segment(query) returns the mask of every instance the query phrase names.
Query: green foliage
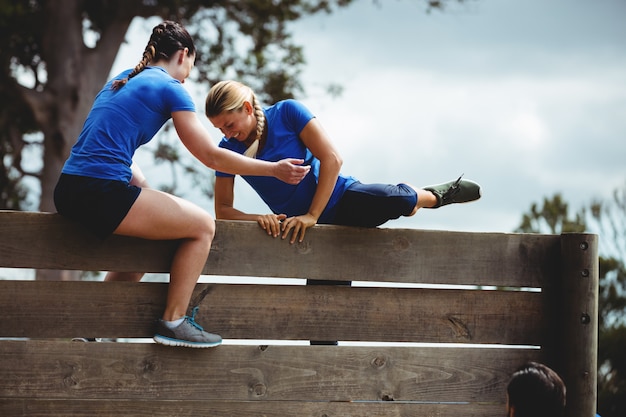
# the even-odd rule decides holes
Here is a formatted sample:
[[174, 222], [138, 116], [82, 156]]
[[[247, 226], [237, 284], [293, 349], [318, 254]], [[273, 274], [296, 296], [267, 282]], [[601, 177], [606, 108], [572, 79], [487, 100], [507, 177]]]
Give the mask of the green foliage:
[[626, 181], [623, 186], [614, 190], [610, 199], [604, 200], [593, 200], [588, 209], [582, 210], [588, 221], [600, 235], [601, 245], [605, 254], [624, 260], [626, 253]]
[[593, 201], [585, 212], [592, 230], [599, 234], [601, 255], [600, 264], [599, 345], [598, 362], [599, 366], [598, 383], [598, 393], [599, 413], [604, 417], [626, 416], [626, 182], [622, 187], [615, 189], [610, 199]]
[[626, 411], [626, 326], [615, 326], [600, 332], [599, 344], [600, 344], [598, 361], [599, 365], [598, 412], [602, 417], [621, 417], [625, 415]]
[[[108, 76], [128, 26], [135, 17], [157, 17], [183, 22], [194, 38], [198, 51], [196, 80], [212, 84], [221, 79], [234, 78], [249, 84], [257, 93], [261, 101], [269, 104], [282, 99], [292, 98], [303, 92], [299, 76], [305, 61], [302, 47], [293, 42], [289, 28], [293, 22], [315, 13], [328, 13], [350, 4], [355, 0], [253, 0], [243, 1], [163, 0], [141, 1], [113, 0], [66, 0], [62, 5], [50, 0], [0, 0], [0, 153], [3, 163], [0, 167], [0, 208], [19, 208], [28, 190], [23, 181], [26, 176], [39, 180], [41, 185], [41, 209], [52, 209], [52, 191], [62, 165], [79, 132], [93, 98]], [[29, 145], [20, 139], [25, 133], [43, 132], [42, 140], [33, 145], [42, 147], [44, 165], [38, 172], [26, 172], [22, 166], [21, 152]], [[461, 3], [465, 0], [413, 0], [423, 3], [426, 11], [443, 10], [448, 3]], [[340, 94], [340, 87], [330, 86], [330, 94]]]
[[613, 326], [626, 324], [626, 268], [623, 261], [612, 257], [608, 258], [600, 257], [599, 272], [602, 279], [600, 283], [599, 295], [601, 302], [599, 309], [599, 323], [600, 329], [608, 329]]
[[521, 225], [514, 231], [526, 233], [545, 233], [558, 234], [566, 232], [584, 232], [586, 226], [583, 217], [577, 213], [573, 219], [569, 219], [568, 204], [562, 200], [561, 194], [555, 194], [552, 199], [544, 198], [543, 204], [540, 209], [536, 203], [532, 203], [529, 213], [523, 215]]
[[[49, 199], [60, 168], [76, 138], [93, 97], [106, 80], [130, 22], [136, 17], [157, 17], [181, 21], [190, 30], [198, 49], [197, 72], [199, 81], [212, 83], [225, 78], [236, 78], [253, 86], [263, 101], [271, 102], [292, 97], [303, 91], [298, 78], [304, 63], [302, 48], [294, 43], [288, 28], [288, 24], [311, 14], [322, 12], [329, 13], [350, 3], [354, 0], [217, 1], [167, 0], [144, 2], [132, 2], [121, 0], [68, 0], [62, 7], [48, 0], [0, 0], [0, 153], [3, 163], [0, 167], [0, 208], [19, 209], [27, 188], [22, 180], [27, 176], [41, 180], [42, 199]], [[39, 172], [26, 172], [22, 165], [22, 152], [28, 145], [22, 135], [39, 131], [45, 133], [35, 146], [43, 146], [44, 166]], [[198, 172], [184, 167], [183, 172]], [[173, 163], [170, 155], [165, 158]]]
[[600, 257], [599, 320], [598, 376], [598, 413], [604, 417], [616, 417], [626, 415], [626, 277], [626, 269], [623, 259]]

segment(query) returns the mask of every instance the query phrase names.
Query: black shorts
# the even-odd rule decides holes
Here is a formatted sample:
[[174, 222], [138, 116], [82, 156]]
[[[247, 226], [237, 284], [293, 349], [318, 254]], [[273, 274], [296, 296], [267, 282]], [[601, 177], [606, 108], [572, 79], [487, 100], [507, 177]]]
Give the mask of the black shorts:
[[105, 238], [112, 234], [126, 216], [128, 212], [140, 194], [141, 188], [122, 181], [108, 180], [65, 174], [61, 175], [54, 192], [54, 200], [58, 213], [65, 217], [77, 222], [101, 238]]
[[335, 216], [332, 224], [363, 227], [376, 227], [390, 220], [405, 216], [410, 215], [417, 204], [417, 192], [411, 187], [402, 183], [397, 185], [385, 184], [363, 184], [355, 181], [346, 191], [336, 206]]

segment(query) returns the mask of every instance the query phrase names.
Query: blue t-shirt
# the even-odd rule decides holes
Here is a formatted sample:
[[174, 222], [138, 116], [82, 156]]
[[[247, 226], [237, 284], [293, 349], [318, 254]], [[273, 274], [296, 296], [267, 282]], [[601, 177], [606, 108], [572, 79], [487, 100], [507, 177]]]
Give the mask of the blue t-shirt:
[[[138, 147], [150, 141], [161, 128], [171, 117], [171, 113], [177, 111], [195, 111], [195, 105], [190, 95], [180, 82], [169, 75], [166, 70], [160, 67], [146, 67], [144, 70], [129, 80], [127, 84], [116, 90], [111, 89], [112, 80], [107, 83], [97, 96], [77, 141], [62, 171], [63, 173], [112, 180], [130, 182], [132, 175], [131, 166], [134, 153]], [[125, 78], [132, 70], [126, 70], [113, 79]]]
[[[305, 160], [304, 165], [310, 165], [311, 169], [307, 176], [297, 185], [291, 185], [273, 177], [257, 176], [242, 176], [252, 187], [275, 214], [285, 214], [289, 217], [306, 214], [310, 207], [318, 183], [319, 175], [320, 161], [312, 155], [298, 136], [306, 125], [314, 116], [305, 106], [294, 100], [284, 100], [264, 109], [266, 120], [267, 138], [264, 146], [257, 155], [257, 159], [274, 162], [287, 158], [297, 158]], [[332, 194], [327, 205], [317, 223], [329, 223], [334, 219], [335, 207], [347, 188], [357, 180], [353, 178], [340, 174]], [[246, 145], [237, 140], [224, 137], [220, 142], [219, 146], [242, 154], [246, 151]], [[233, 175], [221, 172], [216, 172], [216, 176], [233, 177]]]

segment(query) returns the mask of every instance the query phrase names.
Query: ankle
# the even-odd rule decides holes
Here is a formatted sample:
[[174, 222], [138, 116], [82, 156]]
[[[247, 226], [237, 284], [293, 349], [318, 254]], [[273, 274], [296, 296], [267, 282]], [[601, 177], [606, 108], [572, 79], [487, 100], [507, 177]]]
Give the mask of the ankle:
[[432, 208], [438, 204], [438, 200], [436, 196], [433, 192], [428, 190], [421, 189], [417, 191], [418, 199], [416, 207], [412, 215], [420, 208]]
[[164, 325], [171, 330], [172, 329], [174, 329], [180, 325], [184, 321], [184, 317], [182, 317], [182, 318], [170, 321], [164, 320], [163, 321]]

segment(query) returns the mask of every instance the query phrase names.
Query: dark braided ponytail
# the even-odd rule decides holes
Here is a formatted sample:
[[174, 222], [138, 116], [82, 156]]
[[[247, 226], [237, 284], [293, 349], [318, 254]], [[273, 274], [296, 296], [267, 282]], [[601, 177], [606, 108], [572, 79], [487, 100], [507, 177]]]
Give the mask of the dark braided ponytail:
[[177, 22], [169, 21], [164, 21], [153, 28], [151, 36], [140, 61], [126, 78], [115, 80], [112, 85], [112, 89], [116, 90], [123, 86], [132, 78], [141, 72], [151, 63], [155, 63], [161, 60], [170, 60], [177, 51], [188, 48], [188, 56], [194, 55], [196, 51], [192, 38], [185, 28]]

